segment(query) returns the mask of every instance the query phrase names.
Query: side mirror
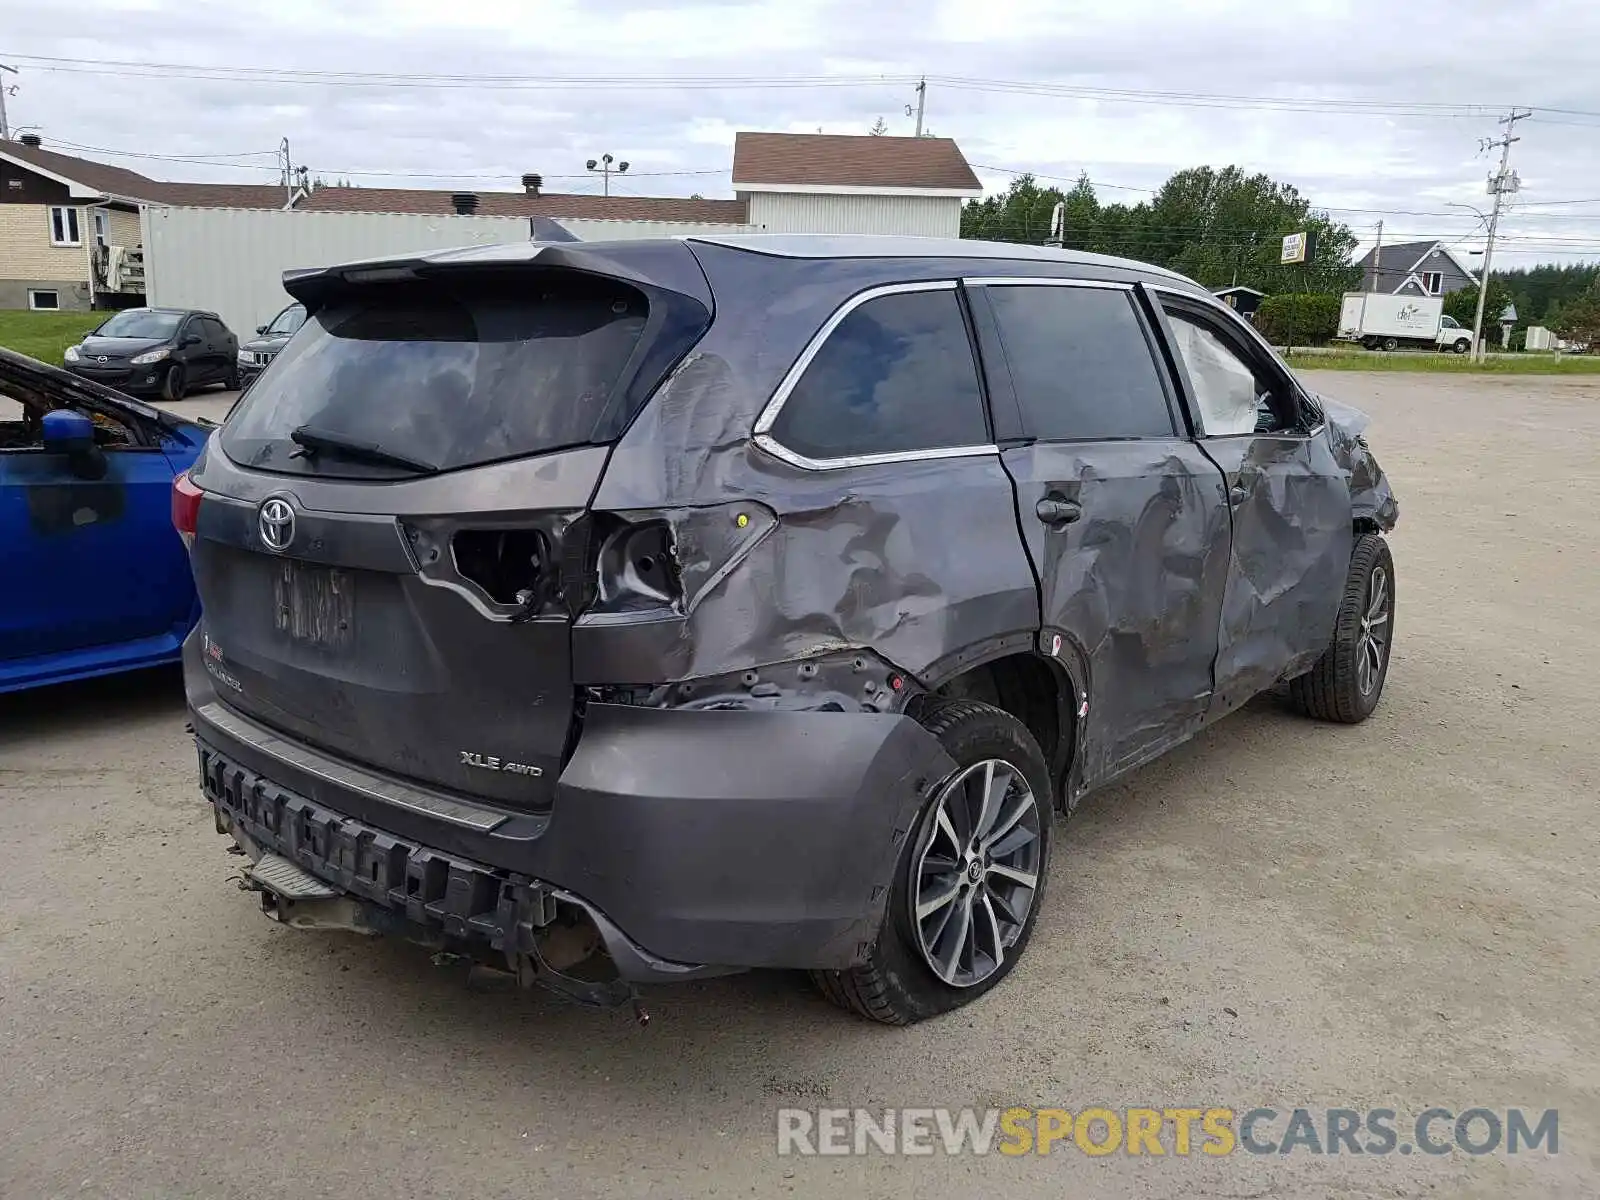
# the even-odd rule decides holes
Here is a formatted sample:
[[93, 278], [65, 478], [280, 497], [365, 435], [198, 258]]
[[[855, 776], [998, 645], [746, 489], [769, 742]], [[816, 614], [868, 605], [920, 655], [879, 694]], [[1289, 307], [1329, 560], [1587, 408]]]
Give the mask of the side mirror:
[[268, 326], [264, 324], [256, 326], [255, 331], [257, 335], [263, 335], [267, 332]]
[[186, 346], [200, 345], [203, 340], [201, 336], [195, 333], [191, 333], [184, 337], [182, 344]]
[[42, 438], [46, 454], [66, 455], [72, 472], [82, 479], [95, 480], [105, 477], [107, 465], [104, 453], [95, 443], [93, 422], [89, 417], [75, 410], [52, 410], [42, 417]]

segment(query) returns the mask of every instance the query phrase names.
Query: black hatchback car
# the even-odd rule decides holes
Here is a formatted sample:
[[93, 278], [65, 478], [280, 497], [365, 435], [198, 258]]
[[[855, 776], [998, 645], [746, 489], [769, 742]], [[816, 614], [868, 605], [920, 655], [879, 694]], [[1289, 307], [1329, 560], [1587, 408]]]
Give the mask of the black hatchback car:
[[704, 237], [671, 241], [482, 247], [292, 274], [285, 283], [309, 319], [175, 489], [174, 518], [188, 540], [206, 615], [186, 647], [186, 679], [204, 790], [269, 915], [293, 925], [389, 932], [489, 963], [588, 1002], [625, 1001], [635, 985], [762, 967], [810, 969], [831, 1000], [877, 1021], [903, 1024], [958, 1006], [997, 984], [1023, 955], [1044, 898], [1055, 824], [1086, 794], [1153, 759], [1277, 683], [1311, 717], [1357, 723], [1378, 705], [1393, 645], [1395, 500], [1361, 436], [1362, 417], [1308, 393], [1251, 328], [1191, 280], [1129, 261], [1010, 245], [897, 238]]
[[196, 388], [220, 383], [233, 390], [239, 386], [238, 340], [215, 313], [175, 308], [135, 308], [118, 311], [63, 355], [66, 370], [131, 394], [157, 395], [169, 401], [178, 400]]

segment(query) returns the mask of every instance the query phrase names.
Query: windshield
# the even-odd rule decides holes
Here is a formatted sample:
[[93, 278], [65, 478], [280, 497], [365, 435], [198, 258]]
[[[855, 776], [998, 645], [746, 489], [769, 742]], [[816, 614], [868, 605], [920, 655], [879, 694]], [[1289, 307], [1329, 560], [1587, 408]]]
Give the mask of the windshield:
[[222, 446], [234, 461], [269, 470], [326, 475], [371, 475], [374, 464], [334, 454], [305, 454], [291, 434], [306, 426], [325, 439], [360, 445], [443, 470], [540, 452], [590, 441], [643, 331], [648, 303], [638, 291], [619, 283], [572, 273], [485, 282], [463, 273], [441, 281], [374, 285], [352, 290], [315, 314], [241, 401], [225, 426]]
[[290, 306], [278, 313], [264, 333], [268, 334], [291, 335], [299, 330], [306, 320], [306, 309], [299, 304]]
[[118, 313], [103, 324], [95, 331], [98, 336], [129, 338], [169, 338], [174, 334], [183, 318], [183, 314], [143, 309], [132, 309]]

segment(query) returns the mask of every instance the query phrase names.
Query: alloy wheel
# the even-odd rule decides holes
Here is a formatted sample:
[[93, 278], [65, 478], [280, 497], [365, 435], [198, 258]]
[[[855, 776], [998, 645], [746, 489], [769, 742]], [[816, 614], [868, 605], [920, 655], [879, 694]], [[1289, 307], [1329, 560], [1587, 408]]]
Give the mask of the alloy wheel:
[[1361, 621], [1361, 630], [1357, 646], [1357, 683], [1362, 696], [1371, 695], [1380, 680], [1390, 643], [1390, 595], [1387, 572], [1380, 566], [1371, 572], [1365, 609]]
[[1040, 804], [1023, 774], [1003, 759], [986, 759], [963, 770], [946, 783], [929, 812], [913, 877], [911, 921], [924, 959], [939, 978], [956, 988], [978, 985], [999, 970], [1021, 934], [1037, 894], [1043, 847]]

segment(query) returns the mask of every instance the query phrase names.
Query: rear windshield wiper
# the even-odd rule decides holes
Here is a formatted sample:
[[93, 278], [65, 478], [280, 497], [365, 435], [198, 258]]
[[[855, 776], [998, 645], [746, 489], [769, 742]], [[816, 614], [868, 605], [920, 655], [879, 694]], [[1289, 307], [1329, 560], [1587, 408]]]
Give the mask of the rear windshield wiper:
[[309, 425], [303, 425], [294, 429], [289, 436], [301, 449], [295, 454], [310, 457], [322, 451], [351, 460], [396, 467], [418, 473], [435, 473], [440, 469], [437, 465], [389, 451], [376, 444], [317, 429]]

